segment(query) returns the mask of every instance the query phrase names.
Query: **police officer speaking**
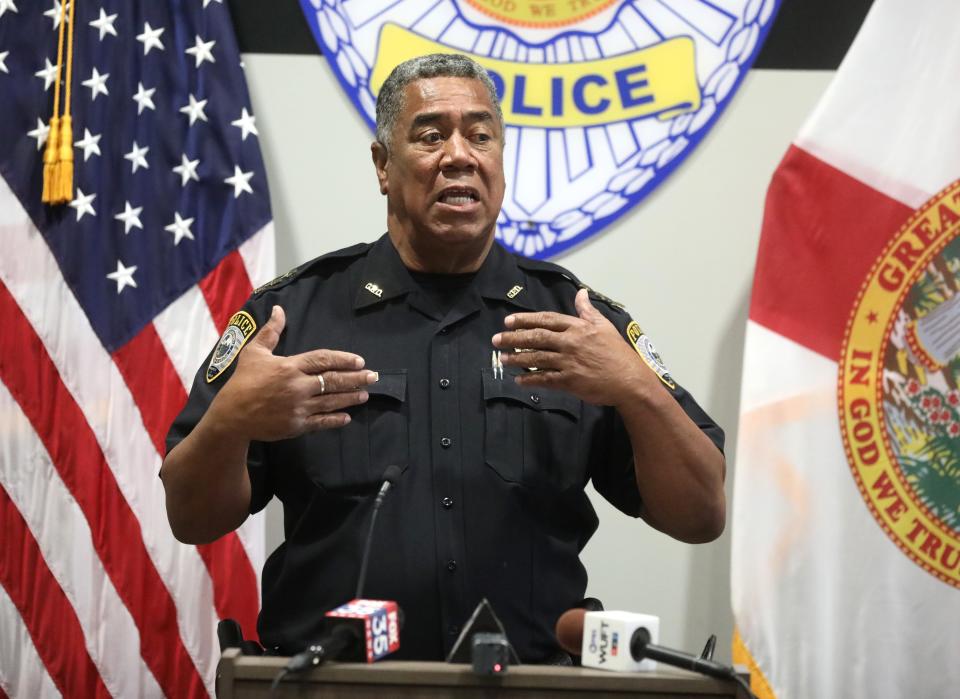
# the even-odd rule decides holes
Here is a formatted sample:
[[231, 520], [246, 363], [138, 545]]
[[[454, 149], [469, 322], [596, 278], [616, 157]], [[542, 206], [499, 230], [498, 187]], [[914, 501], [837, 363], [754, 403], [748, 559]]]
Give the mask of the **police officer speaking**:
[[599, 523], [584, 489], [589, 481], [616, 508], [683, 542], [704, 542], [718, 537], [725, 523], [723, 432], [667, 371], [649, 340], [621, 306], [590, 290], [560, 266], [514, 256], [493, 240], [504, 191], [504, 123], [493, 85], [485, 70], [464, 56], [435, 54], [400, 63], [380, 89], [376, 110], [377, 138], [370, 148], [379, 186], [387, 202], [387, 232], [379, 240], [326, 254], [256, 290], [198, 371], [187, 405], [171, 427], [162, 474], [170, 525], [178, 540], [207, 543], [236, 528], [276, 496], [283, 503], [285, 540], [263, 567], [260, 642], [279, 653], [296, 653], [318, 635], [325, 612], [352, 598], [372, 502], [386, 467], [394, 463], [401, 472], [382, 508], [369, 566], [365, 597], [396, 600], [406, 614], [398, 658], [442, 659], [479, 600], [488, 598], [524, 662], [542, 662], [556, 655], [555, 621], [583, 598], [588, 577], [578, 555]]

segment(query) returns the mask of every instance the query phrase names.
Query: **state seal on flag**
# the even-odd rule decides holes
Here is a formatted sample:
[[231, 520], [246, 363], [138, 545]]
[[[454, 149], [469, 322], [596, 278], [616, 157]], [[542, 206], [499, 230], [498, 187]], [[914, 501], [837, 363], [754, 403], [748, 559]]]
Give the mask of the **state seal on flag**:
[[856, 483], [874, 518], [896, 545], [916, 563], [946, 583], [960, 589], [960, 179], [925, 203], [889, 242], [862, 285], [847, 325], [840, 364], [838, 393], [840, 421], [845, 449]]
[[497, 238], [507, 247], [528, 257], [547, 258], [598, 232], [641, 201], [697, 146], [730, 100], [762, 44], [780, 0], [686, 0], [679, 2], [628, 0], [300, 0], [317, 41], [341, 85], [370, 126], [374, 127], [376, 94], [393, 67], [420, 54], [457, 52], [467, 54], [487, 69], [497, 89], [507, 127], [504, 160], [507, 189], [497, 227]]

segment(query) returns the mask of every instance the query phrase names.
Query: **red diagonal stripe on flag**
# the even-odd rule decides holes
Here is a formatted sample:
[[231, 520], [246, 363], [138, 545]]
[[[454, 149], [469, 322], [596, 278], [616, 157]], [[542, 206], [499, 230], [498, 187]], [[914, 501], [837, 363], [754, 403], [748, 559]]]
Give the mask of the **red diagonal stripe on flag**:
[[0, 335], [0, 376], [44, 445], [64, 483], [89, 523], [95, 549], [119, 595], [128, 609], [140, 633], [142, 657], [167, 696], [206, 696], [206, 689], [180, 637], [175, 606], [144, 546], [139, 522], [124, 498], [95, 437], [80, 408], [64, 384], [46, 349], [5, 285], [0, 282], [0, 317], [4, 318], [4, 330]]
[[223, 332], [233, 314], [241, 308], [251, 294], [252, 286], [240, 253], [235, 249], [225, 257], [199, 284], [218, 332]]
[[[3, 532], [3, 544], [0, 548], [0, 582], [20, 614], [40, 658], [53, 682], [64, 696], [106, 697], [110, 695], [86, 649], [83, 632], [75, 611], [47, 565], [36, 541], [19, 511], [4, 488], [0, 485], [0, 528]], [[0, 688], [0, 696], [5, 696]]]
[[910, 208], [822, 161], [796, 146], [791, 146], [776, 172], [768, 190], [750, 309], [750, 319], [834, 361], [839, 358], [845, 328], [859, 288], [884, 246], [911, 214]]
[[131, 340], [113, 354], [114, 361], [129, 388], [140, 411], [144, 425], [159, 455], [164, 456], [166, 435], [172, 422], [186, 403], [187, 397], [175, 368], [158, 336], [154, 324], [148, 324]]
[[[113, 357], [139, 409], [145, 426], [160, 456], [165, 456], [165, 438], [170, 425], [187, 400], [187, 395], [154, 326], [149, 324], [129, 342], [114, 353]], [[256, 575], [251, 562], [236, 533], [231, 532], [215, 542], [197, 548], [212, 580], [215, 608], [219, 618], [232, 618], [238, 621], [248, 638], [254, 638], [259, 604]]]
[[198, 546], [198, 550], [213, 581], [214, 604], [220, 619], [232, 618], [240, 623], [245, 639], [257, 639], [257, 623], [259, 603], [256, 575], [247, 553], [236, 533], [230, 533], [212, 543]]

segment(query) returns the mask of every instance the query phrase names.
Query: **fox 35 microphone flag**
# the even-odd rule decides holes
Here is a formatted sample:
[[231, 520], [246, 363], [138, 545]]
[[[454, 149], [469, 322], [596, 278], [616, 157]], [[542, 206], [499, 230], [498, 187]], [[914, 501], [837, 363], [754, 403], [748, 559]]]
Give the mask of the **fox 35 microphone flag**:
[[[258, 518], [210, 545], [195, 547], [176, 543], [167, 524], [159, 472], [167, 427], [184, 403], [196, 369], [252, 289], [273, 275], [273, 236], [267, 186], [254, 119], [227, 5], [219, 0], [72, 0], [0, 0], [0, 330], [0, 697], [204, 696], [212, 693], [218, 650], [215, 628], [218, 617], [236, 617], [252, 635], [259, 603], [257, 576], [263, 557], [263, 524]], [[45, 155], [63, 204], [45, 205]]]
[[736, 623], [734, 660], [750, 664], [758, 694], [786, 699], [814, 697], [954, 697], [960, 684], [960, 297], [960, 7], [956, 0], [877, 0], [828, 90], [783, 159], [769, 186], [747, 329], [733, 508], [732, 600]]

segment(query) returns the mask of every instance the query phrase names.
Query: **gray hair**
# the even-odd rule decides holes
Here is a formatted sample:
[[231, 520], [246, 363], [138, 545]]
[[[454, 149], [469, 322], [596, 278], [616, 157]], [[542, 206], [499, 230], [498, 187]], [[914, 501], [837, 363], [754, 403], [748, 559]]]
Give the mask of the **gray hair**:
[[378, 95], [376, 106], [376, 139], [389, 149], [392, 132], [404, 104], [405, 89], [407, 85], [418, 80], [440, 77], [455, 77], [479, 80], [487, 90], [501, 128], [501, 134], [504, 134], [504, 119], [494, 84], [486, 70], [472, 59], [462, 54], [441, 54], [437, 53], [418, 57], [405, 61], [394, 68], [383, 84]]

